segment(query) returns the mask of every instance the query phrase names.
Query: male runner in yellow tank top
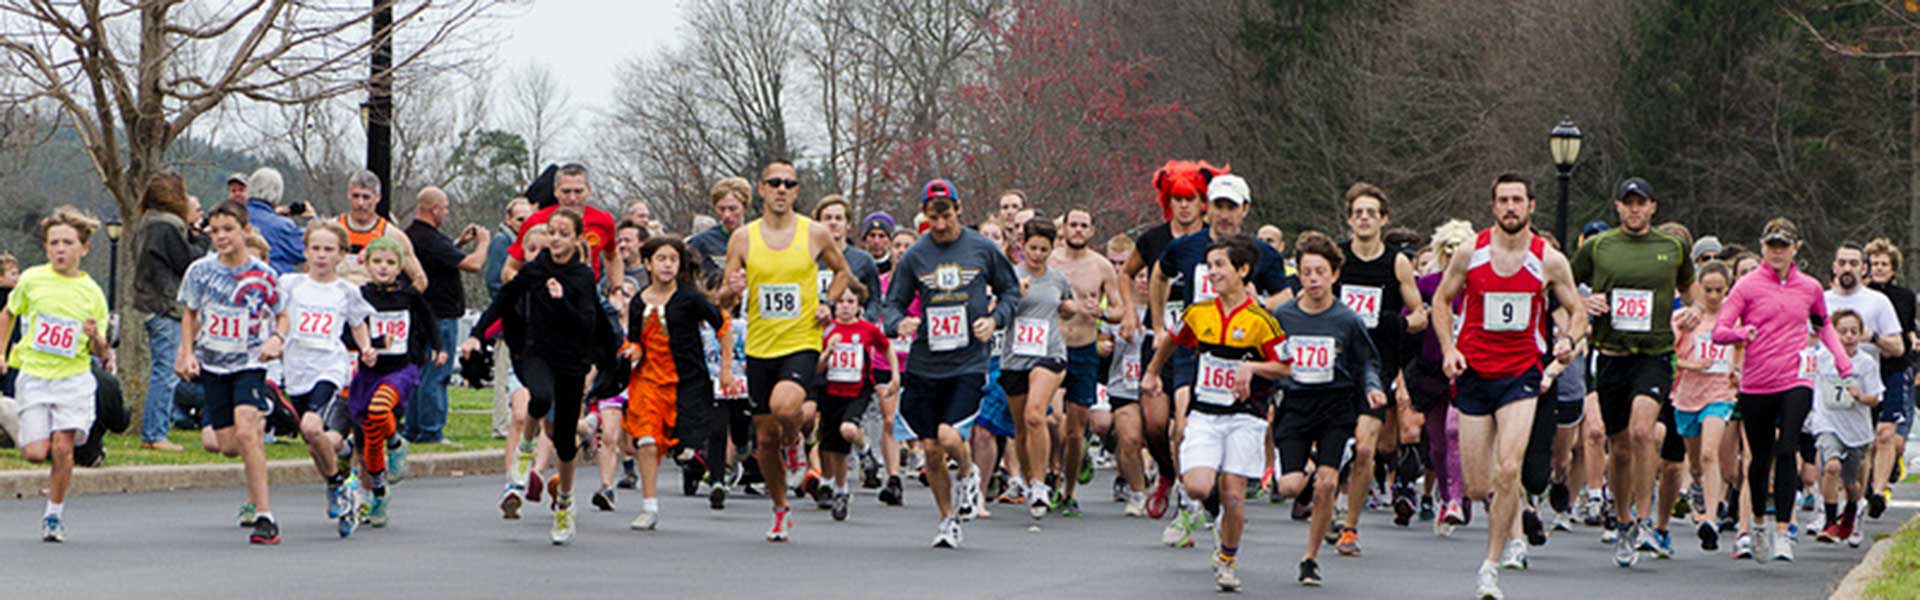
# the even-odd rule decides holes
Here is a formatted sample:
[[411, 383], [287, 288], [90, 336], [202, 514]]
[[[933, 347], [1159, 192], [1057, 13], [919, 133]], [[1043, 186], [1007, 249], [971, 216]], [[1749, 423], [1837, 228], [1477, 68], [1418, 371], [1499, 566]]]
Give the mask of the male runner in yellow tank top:
[[834, 243], [827, 228], [795, 213], [794, 204], [800, 183], [793, 163], [777, 159], [764, 166], [758, 190], [764, 204], [764, 216], [744, 226], [746, 235], [733, 235], [728, 242], [725, 288], [719, 296], [722, 306], [731, 306], [744, 292], [749, 326], [746, 341], [749, 400], [756, 437], [756, 455], [774, 507], [774, 520], [766, 538], [771, 542], [786, 542], [791, 529], [787, 498], [787, 472], [804, 462], [800, 441], [802, 406], [818, 365], [823, 336], [822, 327], [830, 315], [828, 307], [820, 305], [816, 261], [835, 272], [826, 297], [839, 297], [850, 285], [857, 286], [838, 244]]

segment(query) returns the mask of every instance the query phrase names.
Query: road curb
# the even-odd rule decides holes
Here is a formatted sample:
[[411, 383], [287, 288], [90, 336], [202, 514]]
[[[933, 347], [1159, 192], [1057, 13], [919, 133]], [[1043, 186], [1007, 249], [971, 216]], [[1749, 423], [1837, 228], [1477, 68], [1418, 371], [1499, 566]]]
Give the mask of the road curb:
[[[1875, 542], [1860, 562], [1851, 569], [1829, 597], [1829, 600], [1861, 600], [1865, 598], [1866, 588], [1882, 573], [1881, 565], [1891, 552], [1894, 540], [1892, 536]], [[1917, 514], [1895, 531], [1920, 522], [1920, 514]]]
[[[196, 465], [148, 465], [75, 470], [72, 492], [79, 494], [131, 493], [242, 486], [243, 468], [239, 463]], [[504, 468], [500, 449], [489, 450], [413, 455], [406, 460], [411, 478], [454, 477], [500, 473]], [[19, 499], [44, 496], [50, 474], [44, 469], [0, 472], [0, 498]], [[269, 463], [269, 479], [274, 483], [317, 483], [321, 481], [310, 460], [282, 460]]]

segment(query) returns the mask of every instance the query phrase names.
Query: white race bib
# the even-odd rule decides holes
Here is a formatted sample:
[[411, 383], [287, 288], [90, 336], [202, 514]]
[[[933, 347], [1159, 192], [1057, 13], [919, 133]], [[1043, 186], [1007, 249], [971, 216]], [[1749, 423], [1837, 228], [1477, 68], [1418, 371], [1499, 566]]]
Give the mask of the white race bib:
[[338, 326], [342, 320], [339, 311], [307, 306], [298, 306], [288, 314], [291, 324], [293, 341], [312, 346], [328, 346], [340, 336]]
[[1169, 301], [1164, 305], [1166, 313], [1164, 317], [1165, 331], [1170, 333], [1178, 330], [1180, 326], [1181, 315], [1186, 305], [1182, 302], [1174, 301]]
[[1611, 325], [1613, 330], [1629, 332], [1651, 332], [1653, 292], [1648, 290], [1614, 289], [1611, 293], [1612, 302]]
[[1127, 352], [1123, 358], [1123, 380], [1136, 382], [1140, 380], [1142, 375], [1140, 356], [1138, 352]]
[[382, 355], [402, 355], [407, 353], [411, 329], [410, 312], [406, 310], [376, 312], [370, 320], [370, 337], [385, 337], [387, 344], [378, 351]]
[[800, 317], [800, 285], [796, 283], [785, 283], [781, 284], [762, 284], [757, 287], [759, 319], [780, 320], [794, 319]]
[[1195, 266], [1193, 277], [1193, 301], [1197, 303], [1213, 299], [1216, 295], [1209, 277], [1209, 268], [1207, 264], [1201, 263]]
[[1820, 353], [1809, 347], [1799, 352], [1797, 358], [1797, 374], [1799, 379], [1809, 381], [1814, 380], [1818, 377], [1820, 362]]
[[82, 321], [45, 313], [40, 313], [35, 320], [36, 324], [33, 332], [32, 349], [39, 352], [70, 359], [76, 357], [80, 341], [85, 337], [81, 330]]
[[930, 350], [937, 352], [951, 351], [966, 347], [968, 339], [968, 328], [966, 322], [966, 308], [963, 304], [953, 306], [931, 307], [926, 311], [927, 317], [928, 345]]
[[835, 383], [855, 383], [860, 381], [864, 365], [863, 345], [846, 343], [836, 343], [830, 349], [828, 357], [827, 381]]
[[821, 302], [830, 305], [836, 301], [836, 299], [826, 297], [834, 277], [834, 272], [830, 270], [822, 270], [818, 272], [817, 283], [817, 289]]
[[1710, 334], [1702, 333], [1695, 336], [1694, 355], [1694, 360], [1707, 361], [1711, 364], [1701, 372], [1708, 374], [1719, 375], [1730, 373], [1732, 369], [1731, 360], [1732, 356], [1731, 347], [1712, 343]]
[[1194, 399], [1202, 403], [1219, 406], [1228, 406], [1233, 404], [1235, 400], [1234, 390], [1236, 381], [1237, 371], [1240, 361], [1220, 358], [1204, 352], [1199, 354], [1199, 366], [1193, 394]]
[[1859, 405], [1856, 400], [1847, 390], [1850, 380], [1836, 377], [1830, 377], [1823, 380], [1820, 384], [1827, 387], [1827, 392], [1822, 399], [1825, 405], [1829, 410], [1844, 411], [1855, 408]]
[[1287, 343], [1293, 357], [1292, 376], [1295, 382], [1303, 384], [1322, 384], [1332, 382], [1334, 374], [1333, 363], [1336, 357], [1335, 341], [1331, 337], [1315, 336], [1296, 336], [1288, 338]]
[[1014, 355], [1039, 357], [1047, 354], [1048, 339], [1051, 327], [1051, 323], [1044, 319], [1034, 318], [1020, 318], [1015, 321], [1013, 344], [1011, 348]]
[[203, 323], [202, 327], [200, 345], [212, 352], [223, 353], [239, 353], [246, 352], [248, 331], [251, 327], [251, 316], [245, 308], [220, 305], [209, 305], [198, 315]]
[[1341, 300], [1349, 308], [1358, 313], [1369, 330], [1373, 329], [1377, 326], [1379, 318], [1379, 308], [1382, 292], [1381, 288], [1376, 287], [1352, 285], [1342, 285]]
[[1533, 294], [1523, 293], [1484, 293], [1483, 298], [1483, 330], [1490, 332], [1513, 332], [1526, 330], [1530, 323]]

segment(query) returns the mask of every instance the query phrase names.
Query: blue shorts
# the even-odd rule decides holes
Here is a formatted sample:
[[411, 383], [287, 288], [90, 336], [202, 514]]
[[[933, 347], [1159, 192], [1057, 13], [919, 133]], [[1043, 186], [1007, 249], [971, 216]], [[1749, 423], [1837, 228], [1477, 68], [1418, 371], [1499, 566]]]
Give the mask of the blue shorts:
[[1171, 385], [1165, 388], [1169, 398], [1179, 389], [1192, 387], [1197, 379], [1198, 361], [1197, 355], [1193, 349], [1176, 346], [1167, 368], [1170, 375]]
[[985, 373], [956, 375], [943, 377], [928, 377], [909, 372], [903, 376], [902, 395], [896, 417], [896, 438], [902, 441], [922, 439], [936, 439], [939, 426], [950, 426], [964, 439], [970, 438], [971, 429], [981, 412], [981, 401], [989, 379]]
[[1101, 382], [1100, 371], [1100, 359], [1096, 343], [1083, 346], [1067, 348], [1068, 364], [1064, 381], [1065, 397], [1066, 401], [1081, 406], [1092, 406], [1098, 401], [1098, 387]]
[[1903, 438], [1908, 436], [1912, 426], [1913, 402], [1911, 374], [1906, 369], [1883, 374], [1883, 380], [1885, 387], [1877, 412], [1877, 423], [1895, 423], [1897, 434]]
[[1676, 409], [1674, 413], [1675, 429], [1679, 437], [1688, 439], [1697, 438], [1700, 434], [1702, 420], [1709, 418], [1720, 419], [1724, 423], [1729, 420], [1734, 410], [1734, 402], [1713, 402], [1704, 407], [1699, 411], [1685, 411]]
[[980, 416], [977, 423], [995, 436], [1011, 438], [1016, 435], [1016, 424], [1012, 417], [1004, 389], [998, 383], [1000, 376], [1000, 359], [997, 355], [990, 358], [989, 373], [980, 405]]
[[249, 406], [258, 410], [263, 417], [272, 411], [265, 379], [265, 369], [250, 369], [227, 374], [203, 374], [198, 381], [204, 389], [203, 423], [216, 430], [235, 426], [234, 410], [238, 406]]
[[1464, 416], [1488, 416], [1510, 403], [1526, 399], [1536, 399], [1540, 396], [1542, 376], [1540, 368], [1536, 366], [1519, 376], [1499, 379], [1484, 379], [1471, 370], [1454, 379], [1455, 390], [1454, 405]]

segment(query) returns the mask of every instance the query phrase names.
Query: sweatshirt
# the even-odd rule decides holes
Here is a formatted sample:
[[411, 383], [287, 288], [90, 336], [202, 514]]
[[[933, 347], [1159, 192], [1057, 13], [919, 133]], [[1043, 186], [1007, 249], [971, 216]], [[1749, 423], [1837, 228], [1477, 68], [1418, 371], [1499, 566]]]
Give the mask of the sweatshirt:
[[[1746, 343], [1739, 390], [1748, 394], [1774, 394], [1796, 388], [1811, 388], [1811, 383], [1798, 376], [1799, 353], [1805, 346], [1810, 317], [1817, 316], [1821, 326], [1819, 337], [1823, 345], [1834, 354], [1838, 374], [1843, 378], [1852, 376], [1852, 361], [1841, 349], [1840, 341], [1829, 321], [1822, 288], [1818, 282], [1791, 265], [1783, 274], [1764, 263], [1736, 283], [1723, 303], [1711, 336], [1713, 343], [1728, 345]], [[1755, 328], [1755, 334], [1749, 340], [1746, 327]]]
[[[899, 322], [908, 316], [908, 306], [919, 300], [925, 315], [914, 337], [908, 358], [916, 373], [940, 377], [987, 373], [992, 344], [975, 339], [971, 330], [974, 319], [992, 317], [997, 329], [1008, 327], [1021, 296], [1020, 284], [1011, 262], [994, 243], [975, 231], [963, 229], [959, 237], [950, 243], [937, 243], [931, 235], [924, 236], [899, 257], [884, 305], [884, 331], [897, 334]], [[941, 317], [959, 315], [958, 331], [928, 328], [952, 326]], [[990, 293], [999, 300], [990, 307]], [[930, 332], [940, 333], [938, 341]]]

